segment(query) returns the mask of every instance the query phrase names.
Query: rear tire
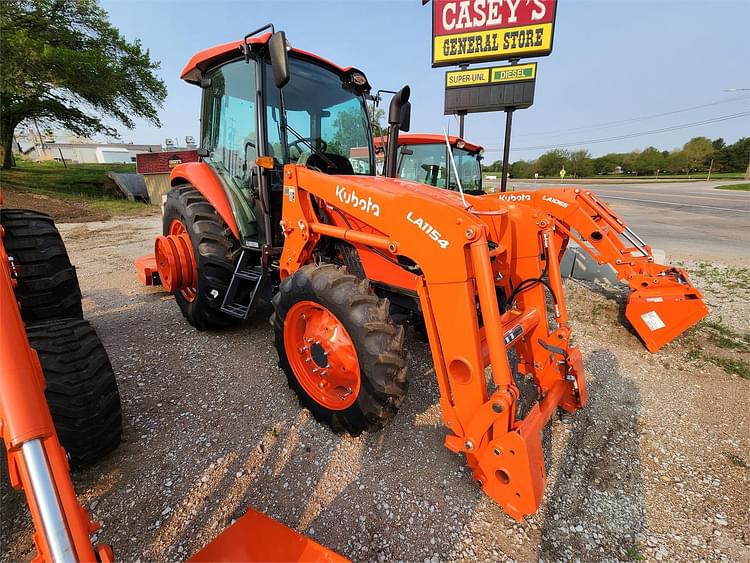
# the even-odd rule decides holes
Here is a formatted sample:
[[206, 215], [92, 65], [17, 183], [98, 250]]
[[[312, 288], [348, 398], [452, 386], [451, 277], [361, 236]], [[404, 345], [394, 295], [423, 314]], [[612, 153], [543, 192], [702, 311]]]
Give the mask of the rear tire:
[[80, 288], [75, 269], [72, 265], [62, 239], [51, 216], [30, 210], [12, 209], [2, 209], [0, 213], [0, 223], [4, 230], [3, 241], [7, 254], [13, 258], [18, 274], [15, 294], [21, 305], [21, 316], [25, 323], [35, 323], [48, 320], [66, 318], [83, 318]]
[[[387, 421], [394, 417], [405, 396], [407, 388], [406, 353], [403, 346], [404, 330], [390, 319], [388, 301], [374, 296], [366, 283], [347, 273], [345, 269], [329, 264], [319, 266], [307, 265], [283, 281], [274, 300], [275, 314], [275, 342], [279, 357], [279, 364], [286, 374], [290, 386], [297, 394], [301, 404], [310, 410], [315, 418], [338, 432], [346, 431], [355, 437], [364, 431], [374, 431], [383, 427]], [[295, 365], [300, 372], [300, 366], [313, 365], [308, 359], [306, 364], [293, 358], [304, 342], [295, 343], [287, 350], [285, 336], [288, 342], [293, 323], [306, 322], [304, 316], [295, 317], [295, 308], [306, 303], [322, 308], [338, 322], [353, 346], [358, 364], [359, 376], [355, 381], [356, 397], [346, 398], [344, 404], [348, 404], [353, 399], [351, 405], [343, 409], [328, 408], [320, 396], [313, 396], [310, 391], [311, 374], [295, 373]], [[329, 366], [334, 362], [327, 355]], [[335, 331], [329, 340], [334, 339]], [[317, 357], [321, 358], [319, 349]]]
[[176, 220], [182, 222], [190, 237], [195, 258], [197, 262], [197, 283], [194, 296], [189, 301], [182, 290], [175, 291], [174, 295], [184, 317], [198, 330], [204, 330], [226, 326], [235, 323], [238, 319], [222, 312], [221, 306], [234, 271], [234, 256], [239, 250], [239, 243], [211, 204], [207, 202], [200, 192], [191, 185], [186, 184], [173, 188], [167, 195], [163, 220], [163, 231], [165, 235], [169, 234], [172, 222]]
[[93, 464], [115, 449], [121, 441], [122, 423], [120, 397], [115, 376], [106, 352], [93, 327], [86, 320], [64, 319], [42, 323], [27, 327], [27, 333], [31, 346], [37, 351], [46, 381], [45, 395], [60, 442], [70, 456], [71, 467], [76, 468]]

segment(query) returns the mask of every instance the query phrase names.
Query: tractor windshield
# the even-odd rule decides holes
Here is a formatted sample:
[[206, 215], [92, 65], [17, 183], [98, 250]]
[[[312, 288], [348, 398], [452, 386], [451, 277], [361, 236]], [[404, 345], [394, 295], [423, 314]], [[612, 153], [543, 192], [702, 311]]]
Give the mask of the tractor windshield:
[[[458, 191], [458, 186], [445, 144], [414, 144], [412, 145], [402, 145], [400, 149], [399, 166], [399, 174], [401, 178], [411, 180], [433, 186]], [[480, 161], [477, 154], [453, 146], [453, 155], [462, 188], [467, 193], [482, 193], [482, 181]]]
[[286, 112], [288, 150], [283, 149], [279, 90], [274, 86], [270, 64], [266, 69], [266, 120], [268, 135], [268, 154], [273, 155], [276, 166], [280, 168], [285, 163], [307, 163], [314, 153], [329, 164], [334, 163], [338, 174], [374, 174], [373, 151], [365, 102], [363, 97], [347, 87], [343, 76], [314, 62], [289, 57], [290, 80], [283, 89], [284, 105]]

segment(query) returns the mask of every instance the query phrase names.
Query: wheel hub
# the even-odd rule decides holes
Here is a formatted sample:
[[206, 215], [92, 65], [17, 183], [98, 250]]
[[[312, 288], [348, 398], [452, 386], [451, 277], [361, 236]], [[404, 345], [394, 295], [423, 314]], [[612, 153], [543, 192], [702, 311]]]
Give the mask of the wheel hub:
[[172, 292], [179, 290], [188, 301], [193, 301], [196, 292], [197, 268], [190, 238], [182, 222], [175, 220], [170, 226], [168, 235], [157, 237], [155, 243], [155, 257], [160, 278], [163, 286], [167, 291]]
[[359, 364], [355, 347], [351, 338], [343, 325], [326, 307], [311, 301], [303, 301], [294, 305], [286, 315], [284, 333], [285, 346], [290, 363], [296, 377], [300, 384], [313, 399], [327, 408], [334, 410], [344, 410], [354, 403], [359, 393], [360, 381]]

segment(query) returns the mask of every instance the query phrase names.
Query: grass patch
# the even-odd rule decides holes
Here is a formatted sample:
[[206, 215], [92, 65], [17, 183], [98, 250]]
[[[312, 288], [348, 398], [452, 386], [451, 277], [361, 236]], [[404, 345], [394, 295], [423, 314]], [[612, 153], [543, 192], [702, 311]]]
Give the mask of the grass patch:
[[726, 453], [725, 455], [732, 464], [733, 465], [747, 469], [750, 467], [744, 459], [738, 455], [731, 453]]
[[736, 375], [744, 379], [750, 379], [750, 364], [742, 360], [721, 357], [719, 356], [709, 355], [704, 357], [705, 359], [723, 369], [727, 374]]
[[122, 199], [121, 194], [117, 191], [113, 182], [106, 174], [111, 171], [122, 172], [135, 172], [135, 164], [68, 164], [67, 168], [61, 163], [55, 161], [40, 163], [33, 163], [20, 160], [15, 168], [0, 171], [0, 186], [10, 188], [19, 191], [27, 191], [42, 195], [83, 199]]
[[144, 215], [153, 213], [156, 208], [140, 202], [131, 202], [122, 195], [107, 174], [111, 171], [129, 173], [135, 172], [135, 164], [68, 164], [67, 169], [62, 163], [53, 161], [40, 163], [18, 161], [17, 166], [9, 170], [0, 170], [0, 185], [5, 195], [5, 207], [17, 207], [28, 208], [51, 214], [58, 221], [71, 221], [103, 220], [115, 215]]
[[640, 551], [639, 547], [635, 545], [629, 547], [626, 553], [627, 559], [631, 561], [640, 561], [644, 560], [644, 558]]
[[748, 351], [750, 342], [750, 334], [740, 334], [725, 326], [721, 322], [704, 320], [701, 324], [704, 329], [708, 332], [710, 341], [720, 348], [743, 351]]
[[750, 333], [741, 334], [722, 324], [720, 317], [718, 321], [710, 320], [704, 320], [685, 332], [685, 342], [687, 346], [685, 353], [686, 359], [703, 365], [710, 363], [720, 368], [728, 374], [750, 380], [750, 364], [747, 360], [750, 349]]
[[734, 184], [721, 186], [716, 187], [716, 189], [727, 190], [750, 191], [750, 183], [742, 183], [738, 184]]
[[693, 274], [712, 284], [716, 284], [730, 290], [737, 289], [743, 289], [750, 290], [750, 268], [727, 266], [717, 266], [708, 262], [699, 262], [689, 270]]

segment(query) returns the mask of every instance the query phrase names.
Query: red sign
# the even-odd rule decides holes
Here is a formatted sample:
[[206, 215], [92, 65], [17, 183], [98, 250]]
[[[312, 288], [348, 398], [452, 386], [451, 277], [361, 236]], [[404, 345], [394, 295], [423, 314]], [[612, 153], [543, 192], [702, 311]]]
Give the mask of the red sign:
[[440, 66], [548, 55], [551, 51], [557, 0], [433, 0], [433, 66]]

